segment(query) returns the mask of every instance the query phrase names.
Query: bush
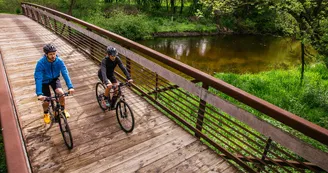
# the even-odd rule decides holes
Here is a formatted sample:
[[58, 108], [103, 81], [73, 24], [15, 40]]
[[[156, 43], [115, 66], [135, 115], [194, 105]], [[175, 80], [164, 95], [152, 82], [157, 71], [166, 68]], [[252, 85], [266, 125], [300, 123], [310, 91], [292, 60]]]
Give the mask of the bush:
[[108, 18], [99, 14], [95, 15], [88, 19], [86, 19], [88, 23], [89, 22], [106, 29], [110, 31], [118, 34], [133, 40], [146, 39], [151, 38], [154, 31], [154, 27], [145, 15], [127, 15], [122, 12], [118, 12], [113, 14]]
[[327, 68], [328, 68], [328, 57], [324, 57], [324, 62]]

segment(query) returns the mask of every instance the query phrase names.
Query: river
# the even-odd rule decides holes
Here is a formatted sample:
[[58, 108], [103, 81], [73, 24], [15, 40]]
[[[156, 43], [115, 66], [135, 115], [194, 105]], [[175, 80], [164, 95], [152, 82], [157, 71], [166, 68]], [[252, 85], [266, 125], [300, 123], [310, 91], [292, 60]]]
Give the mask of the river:
[[285, 38], [268, 36], [238, 35], [219, 35], [217, 36], [186, 37], [158, 38], [151, 40], [138, 41], [142, 44], [189, 65], [209, 74], [220, 72], [228, 72], [241, 74], [244, 73], [257, 73], [262, 71], [266, 71], [274, 69], [287, 69], [290, 67], [300, 64], [300, 59], [301, 55], [300, 50], [300, 42], [289, 38]]

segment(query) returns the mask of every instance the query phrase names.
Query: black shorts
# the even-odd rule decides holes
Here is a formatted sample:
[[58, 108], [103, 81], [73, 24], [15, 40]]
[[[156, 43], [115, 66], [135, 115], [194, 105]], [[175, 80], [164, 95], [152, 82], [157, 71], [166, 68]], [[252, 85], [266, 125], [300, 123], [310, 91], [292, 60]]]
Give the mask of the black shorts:
[[[112, 76], [107, 76], [107, 77], [111, 82], [112, 83], [117, 83], [117, 81], [114, 75]], [[104, 83], [102, 76], [101, 70], [99, 70], [98, 73], [98, 78]]]
[[42, 91], [44, 96], [50, 97], [51, 95], [50, 89], [49, 87], [50, 85], [53, 90], [55, 94], [55, 90], [58, 88], [62, 88], [60, 81], [60, 80], [61, 79], [57, 78], [53, 80], [50, 83], [46, 84], [42, 84]]

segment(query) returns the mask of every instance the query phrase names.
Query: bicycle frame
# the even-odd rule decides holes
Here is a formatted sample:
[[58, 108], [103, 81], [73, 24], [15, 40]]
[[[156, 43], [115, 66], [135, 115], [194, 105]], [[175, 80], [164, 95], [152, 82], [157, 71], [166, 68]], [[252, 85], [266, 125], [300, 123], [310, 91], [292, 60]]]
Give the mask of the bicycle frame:
[[[59, 102], [59, 97], [63, 96], [68, 96], [68, 93], [64, 93], [63, 95], [59, 96], [56, 93], [54, 97], [48, 97], [44, 100], [46, 101], [50, 101], [49, 108], [48, 108], [50, 112], [50, 107], [51, 107], [53, 112], [54, 112], [55, 115], [59, 115], [59, 114], [62, 110], [63, 112], [61, 104]], [[55, 102], [56, 104], [56, 105], [54, 104]]]
[[[115, 106], [119, 100], [122, 99], [124, 102], [125, 100], [125, 98], [123, 93], [121, 89], [121, 88], [126, 86], [131, 84], [128, 82], [125, 83], [118, 83], [120, 84], [116, 86], [118, 87], [117, 94], [117, 99], [115, 103], [114, 102]], [[114, 97], [114, 95], [116, 91], [115, 92], [116, 87], [113, 87], [113, 90], [115, 91], [109, 93], [112, 94], [113, 94]]]

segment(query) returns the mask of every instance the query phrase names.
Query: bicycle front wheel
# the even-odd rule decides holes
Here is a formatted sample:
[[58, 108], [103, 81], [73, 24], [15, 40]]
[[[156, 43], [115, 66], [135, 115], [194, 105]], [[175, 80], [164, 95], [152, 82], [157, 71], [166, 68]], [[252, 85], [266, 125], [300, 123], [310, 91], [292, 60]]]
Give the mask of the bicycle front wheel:
[[73, 141], [70, 129], [66, 118], [65, 114], [61, 112], [59, 116], [59, 122], [60, 130], [64, 139], [65, 145], [69, 148], [67, 149], [72, 149], [73, 147]]
[[99, 105], [101, 109], [105, 111], [107, 109], [108, 109], [105, 102], [104, 97], [105, 90], [106, 88], [104, 84], [100, 82], [99, 81], [96, 85], [96, 98]]
[[130, 107], [125, 101], [121, 100], [117, 103], [116, 108], [116, 115], [118, 122], [120, 126], [124, 132], [129, 132], [133, 131], [134, 127], [134, 118], [133, 113]]

